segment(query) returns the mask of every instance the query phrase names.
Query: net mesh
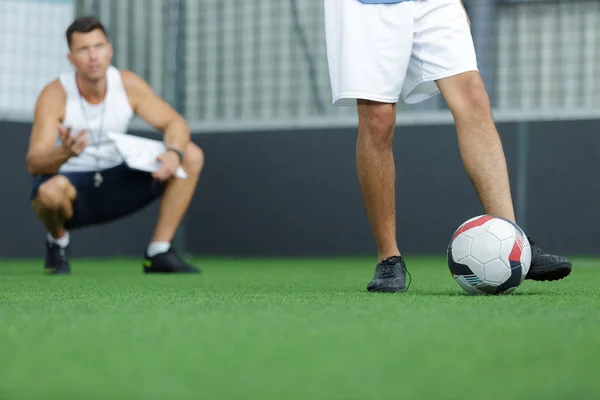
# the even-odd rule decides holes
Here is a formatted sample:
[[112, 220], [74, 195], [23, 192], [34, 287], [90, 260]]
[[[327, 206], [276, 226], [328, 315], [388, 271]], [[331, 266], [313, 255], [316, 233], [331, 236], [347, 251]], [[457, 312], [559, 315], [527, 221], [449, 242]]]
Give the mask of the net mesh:
[[47, 2], [38, 2], [19, 0], [0, 0], [0, 119], [20, 118], [31, 119], [34, 105], [40, 89], [60, 73], [69, 69], [66, 55], [68, 51], [64, 37], [64, 31], [72, 19], [72, 7], [69, 3]]
[[[354, 107], [332, 107], [325, 46], [323, 2], [294, 0], [243, 2], [225, 2], [221, 0], [36, 0], [0, 0], [0, 59], [1, 71], [0, 116], [22, 115], [31, 116], [37, 95], [44, 84], [69, 68], [66, 58], [65, 30], [75, 15], [97, 15], [106, 26], [115, 48], [114, 66], [135, 71], [149, 82], [156, 92], [167, 99], [192, 123], [253, 123], [258, 126], [276, 121], [283, 123], [325, 117], [354, 116]], [[579, 0], [545, 1], [497, 1], [490, 8], [491, 1], [465, 1], [472, 22], [479, 63], [496, 112], [509, 111], [524, 113], [547, 110], [559, 110], [564, 113], [600, 109], [600, 30], [600, 2]], [[417, 111], [446, 109], [440, 96], [416, 106], [398, 105], [399, 115], [412, 115]]]

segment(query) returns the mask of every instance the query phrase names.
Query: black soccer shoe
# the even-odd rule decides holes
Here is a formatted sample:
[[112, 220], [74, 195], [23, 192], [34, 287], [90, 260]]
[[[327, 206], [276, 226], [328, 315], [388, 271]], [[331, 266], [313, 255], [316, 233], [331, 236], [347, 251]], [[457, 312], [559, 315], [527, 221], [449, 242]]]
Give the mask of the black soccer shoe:
[[535, 245], [533, 241], [529, 239], [531, 247], [531, 263], [529, 271], [525, 279], [528, 279], [538, 281], [553, 281], [562, 279], [568, 276], [571, 272], [572, 268], [572, 264], [570, 260], [561, 256], [545, 253], [542, 249]]
[[183, 259], [180, 258], [173, 247], [171, 246], [167, 252], [158, 254], [152, 257], [145, 256], [143, 267], [144, 269], [144, 273], [200, 273], [199, 269], [186, 263]]
[[70, 274], [70, 265], [68, 260], [69, 252], [69, 246], [63, 248], [56, 244], [46, 241], [45, 271], [48, 274], [56, 275], [61, 274]]
[[406, 291], [406, 274], [407, 272], [404, 260], [401, 256], [394, 256], [386, 259], [377, 264], [374, 276], [367, 286], [367, 290], [370, 292], [384, 292], [389, 293], [402, 292]]

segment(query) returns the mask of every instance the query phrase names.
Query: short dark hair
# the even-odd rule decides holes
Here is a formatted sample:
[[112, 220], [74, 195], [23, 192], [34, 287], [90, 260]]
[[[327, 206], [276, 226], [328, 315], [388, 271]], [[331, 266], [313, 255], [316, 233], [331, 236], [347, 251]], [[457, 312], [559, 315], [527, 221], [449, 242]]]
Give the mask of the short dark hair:
[[106, 37], [107, 35], [106, 30], [100, 21], [94, 17], [87, 16], [83, 16], [76, 19], [68, 28], [66, 32], [66, 38], [70, 49], [71, 47], [73, 34], [76, 32], [83, 33], [88, 33], [93, 31], [97, 29], [101, 30]]

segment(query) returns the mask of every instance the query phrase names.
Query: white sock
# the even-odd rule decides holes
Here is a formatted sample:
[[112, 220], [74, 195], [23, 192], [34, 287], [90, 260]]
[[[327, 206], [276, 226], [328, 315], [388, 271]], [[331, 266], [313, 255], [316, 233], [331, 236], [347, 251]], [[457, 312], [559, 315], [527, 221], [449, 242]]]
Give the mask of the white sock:
[[64, 235], [58, 239], [54, 238], [49, 232], [47, 235], [48, 240], [50, 243], [59, 245], [61, 248], [65, 248], [69, 245], [70, 241], [70, 234], [67, 230]]
[[168, 242], [151, 242], [148, 247], [147, 252], [148, 257], [154, 257], [154, 256], [168, 251], [171, 246], [172, 245]]

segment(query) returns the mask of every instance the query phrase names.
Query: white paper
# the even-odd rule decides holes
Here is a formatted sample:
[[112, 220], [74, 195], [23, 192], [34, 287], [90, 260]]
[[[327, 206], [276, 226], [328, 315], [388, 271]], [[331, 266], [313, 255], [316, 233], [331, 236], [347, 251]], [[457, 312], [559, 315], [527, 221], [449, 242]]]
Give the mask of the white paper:
[[[110, 138], [125, 161], [130, 168], [150, 172], [154, 172], [160, 169], [160, 164], [156, 158], [167, 150], [164, 142], [132, 135], [115, 132], [108, 132], [107, 135]], [[177, 177], [183, 179], [187, 178], [187, 174], [180, 165], [175, 173]]]

